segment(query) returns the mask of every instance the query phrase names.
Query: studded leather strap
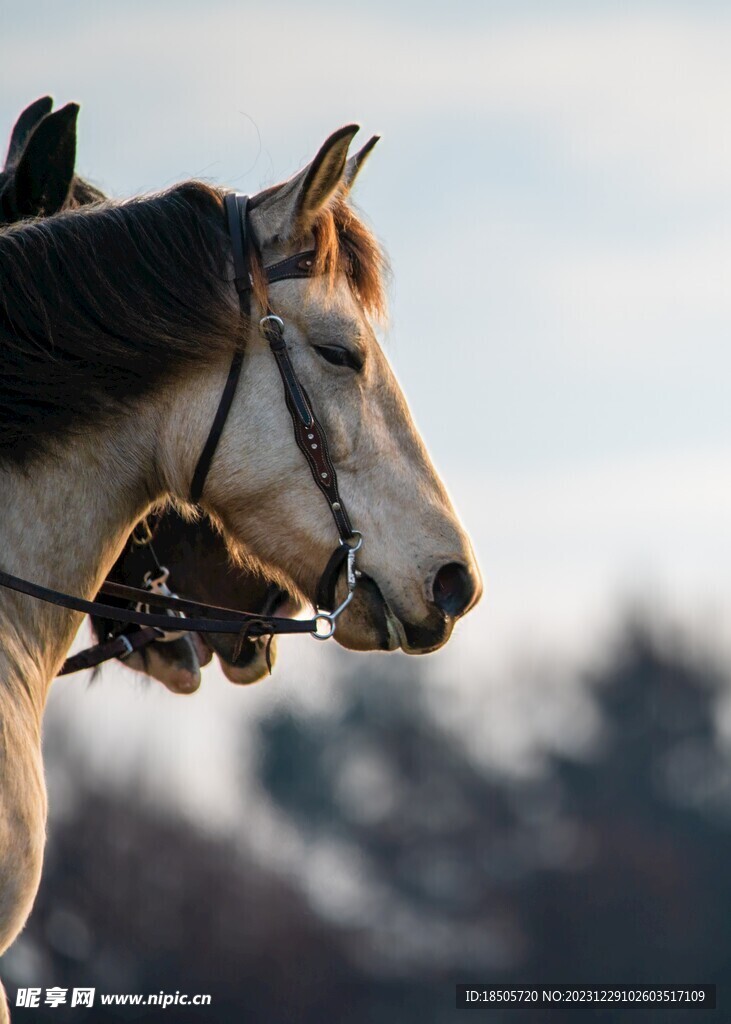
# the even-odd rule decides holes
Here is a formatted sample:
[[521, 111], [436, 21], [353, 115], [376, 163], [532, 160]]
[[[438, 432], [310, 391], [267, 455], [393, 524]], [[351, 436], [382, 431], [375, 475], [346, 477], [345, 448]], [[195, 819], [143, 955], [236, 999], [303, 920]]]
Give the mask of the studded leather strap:
[[276, 361], [284, 386], [286, 403], [292, 419], [296, 442], [304, 455], [316, 484], [326, 497], [341, 539], [347, 541], [353, 538], [354, 532], [346, 509], [339, 493], [337, 476], [330, 456], [325, 432], [315, 416], [307, 393], [297, 376], [288, 353], [281, 326], [278, 319], [271, 316], [263, 320], [263, 331]]

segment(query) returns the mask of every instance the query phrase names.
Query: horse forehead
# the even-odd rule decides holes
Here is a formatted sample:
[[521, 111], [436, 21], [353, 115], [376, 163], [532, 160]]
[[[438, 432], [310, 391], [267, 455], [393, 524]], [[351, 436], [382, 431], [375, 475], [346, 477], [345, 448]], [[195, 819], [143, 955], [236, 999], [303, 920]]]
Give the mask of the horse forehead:
[[272, 287], [271, 304], [274, 311], [284, 317], [286, 323], [294, 325], [309, 338], [319, 342], [337, 344], [338, 338], [367, 341], [372, 332], [367, 318], [345, 281], [336, 280], [332, 287], [324, 280], [317, 278], [304, 281], [296, 280], [278, 282]]
[[366, 323], [357, 306], [342, 301], [334, 295], [331, 303], [314, 303], [303, 308], [303, 318], [307, 328], [321, 343], [337, 343], [338, 339], [366, 341], [370, 332], [366, 330]]

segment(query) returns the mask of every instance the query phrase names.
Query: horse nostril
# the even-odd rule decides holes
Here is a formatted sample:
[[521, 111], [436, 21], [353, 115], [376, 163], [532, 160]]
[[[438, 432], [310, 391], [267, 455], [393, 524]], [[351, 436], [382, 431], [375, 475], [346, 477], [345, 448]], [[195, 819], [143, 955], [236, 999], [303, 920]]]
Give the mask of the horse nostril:
[[473, 601], [476, 593], [476, 585], [472, 576], [465, 566], [456, 562], [450, 562], [440, 568], [435, 576], [432, 589], [434, 603], [440, 610], [450, 616], [455, 617], [463, 613]]

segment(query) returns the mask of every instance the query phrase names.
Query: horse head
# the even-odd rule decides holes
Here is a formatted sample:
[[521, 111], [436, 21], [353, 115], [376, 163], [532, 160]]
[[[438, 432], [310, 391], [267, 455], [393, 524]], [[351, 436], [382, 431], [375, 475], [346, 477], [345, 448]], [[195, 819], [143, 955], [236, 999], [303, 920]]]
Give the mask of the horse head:
[[[315, 602], [319, 581], [336, 539], [329, 510], [293, 440], [281, 381], [265, 334], [256, 324], [272, 310], [283, 324], [285, 347], [324, 427], [341, 494], [363, 543], [357, 557], [360, 575], [354, 599], [339, 619], [336, 636], [342, 645], [360, 650], [401, 648], [408, 653], [427, 653], [445, 644], [456, 621], [480, 599], [481, 583], [472, 548], [416, 429], [404, 397], [375, 334], [374, 323], [384, 311], [382, 255], [374, 237], [349, 204], [349, 192], [376, 139], [348, 160], [348, 149], [357, 128], [351, 125], [332, 134], [309, 165], [288, 181], [255, 196], [249, 203], [254, 249], [252, 256], [253, 291], [241, 382], [207, 480], [201, 505], [274, 576]], [[266, 284], [267, 269], [302, 252], [312, 252], [313, 276]], [[188, 466], [191, 428], [170, 417], [176, 434], [167, 437], [178, 466]], [[172, 488], [185, 495], [188, 481], [171, 471]], [[211, 408], [201, 393], [201, 422], [211, 422]], [[337, 599], [346, 597], [344, 572], [336, 587]]]
[[[482, 589], [471, 546], [415, 428], [403, 396], [373, 330], [384, 310], [383, 257], [374, 237], [349, 204], [349, 192], [376, 139], [348, 159], [348, 148], [356, 130], [352, 125], [331, 135], [312, 162], [292, 179], [255, 196], [249, 205], [253, 244], [251, 318], [240, 317], [231, 268], [224, 270], [231, 244], [223, 228], [223, 193], [192, 184], [128, 207], [105, 209], [79, 223], [97, 255], [79, 282], [81, 305], [71, 318], [83, 317], [84, 296], [110, 287], [119, 313], [132, 318], [126, 330], [148, 332], [155, 282], [187, 270], [195, 280], [176, 282], [180, 297], [160, 312], [151, 335], [137, 352], [127, 340], [117, 354], [123, 361], [142, 359], [148, 368], [146, 386], [136, 369], [131, 371], [140, 402], [166, 365], [170, 367], [163, 387], [157, 386], [155, 409], [160, 420], [155, 453], [162, 491], [186, 503], [195, 466], [189, 462], [202, 446], [214, 413], [232, 346], [246, 349], [243, 373], [200, 503], [244, 555], [262, 601], [271, 607], [271, 586], [262, 582], [261, 572], [295, 598], [317, 602], [318, 581], [333, 549], [333, 522], [291, 436], [281, 379], [259, 321], [271, 308], [284, 324], [283, 344], [322, 421], [344, 501], [363, 540], [358, 557], [359, 576], [354, 598], [338, 622], [337, 640], [352, 649], [401, 649], [416, 654], [436, 649], [447, 641], [456, 620], [475, 604]], [[179, 391], [186, 374], [166, 362], [165, 347], [175, 333], [211, 329], [210, 337], [188, 342], [188, 357], [201, 344], [208, 355], [193, 393]], [[135, 311], [129, 279], [121, 289], [114, 246], [120, 240], [130, 260], [139, 243], [136, 238], [166, 246], [167, 266], [153, 252], [141, 268], [142, 296], [150, 315]], [[25, 111], [13, 133], [7, 170], [16, 174], [26, 150], [51, 115], [44, 99]], [[313, 274], [267, 283], [268, 269], [305, 251], [312, 253]], [[59, 420], [90, 416], [91, 406], [77, 408], [80, 397], [69, 390], [65, 403], [57, 392]], [[349, 589], [344, 571], [333, 588], [334, 600], [341, 603]], [[157, 217], [165, 238], [157, 239], [141, 222]], [[181, 261], [182, 245], [198, 247], [199, 238], [204, 248]], [[227, 565], [220, 548], [213, 575]], [[116, 396], [98, 394], [103, 406], [118, 401]], [[189, 234], [180, 247], [170, 230]], [[75, 234], [77, 226], [69, 221], [60, 234]], [[98, 329], [97, 320], [83, 325], [82, 333]], [[242, 595], [230, 604], [253, 608]], [[166, 657], [174, 645], [159, 645]], [[117, 345], [114, 331], [104, 344]], [[196, 221], [184, 229], [186, 215]], [[128, 221], [124, 238], [117, 232]]]

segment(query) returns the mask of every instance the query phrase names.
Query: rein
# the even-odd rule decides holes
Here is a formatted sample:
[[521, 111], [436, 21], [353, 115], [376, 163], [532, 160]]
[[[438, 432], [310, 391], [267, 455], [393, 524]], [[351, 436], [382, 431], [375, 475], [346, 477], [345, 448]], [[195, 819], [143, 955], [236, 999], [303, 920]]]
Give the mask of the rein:
[[[299, 380], [286, 348], [283, 320], [274, 314], [267, 302], [266, 313], [258, 323], [278, 366], [296, 439], [316, 483], [326, 499], [339, 535], [339, 544], [328, 561], [317, 588], [315, 616], [302, 620], [248, 612], [177, 598], [164, 586], [142, 589], [105, 581], [99, 593], [136, 603], [134, 608], [121, 608], [59, 592], [0, 570], [0, 586], [64, 608], [146, 628], [129, 635], [125, 633], [67, 659], [59, 675], [102, 663], [112, 657], [123, 657], [171, 632], [170, 613], [186, 616], [175, 620], [174, 633], [199, 632], [239, 635], [240, 640], [278, 634], [309, 634], [322, 641], [334, 636], [337, 619], [352, 599], [357, 581], [355, 554], [362, 544], [362, 536], [354, 530], [339, 492], [337, 475], [329, 453], [326, 435], [314, 413], [308, 394]], [[234, 260], [235, 280], [242, 315], [248, 316], [252, 286], [249, 254], [257, 248], [249, 221], [249, 196], [229, 193], [224, 200]], [[236, 349], [215, 417], [193, 474], [189, 500], [199, 503], [210, 468], [228, 416], [243, 366], [243, 350]], [[315, 251], [300, 252], [264, 269], [266, 284], [313, 276]], [[346, 564], [347, 596], [338, 607], [334, 607], [337, 578]], [[163, 608], [168, 614], [153, 614], [151, 607]]]

